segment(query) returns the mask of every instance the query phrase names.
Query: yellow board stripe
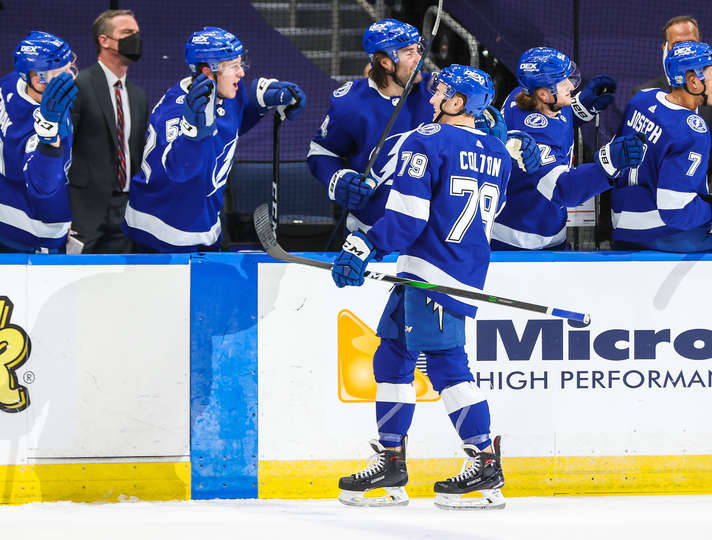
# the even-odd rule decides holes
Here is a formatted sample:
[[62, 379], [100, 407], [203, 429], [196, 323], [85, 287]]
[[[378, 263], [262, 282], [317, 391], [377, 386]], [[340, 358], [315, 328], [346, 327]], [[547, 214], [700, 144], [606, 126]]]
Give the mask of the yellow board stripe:
[[[502, 458], [506, 484], [503, 490], [505, 496], [599, 495], [652, 494], [693, 494], [712, 493], [712, 455], [690, 455], [684, 456], [567, 457], [547, 458]], [[338, 478], [360, 470], [366, 465], [362, 460], [316, 460], [312, 461], [259, 461], [258, 498], [303, 499], [336, 497], [339, 493]], [[459, 473], [462, 459], [408, 459], [409, 482], [406, 489], [411, 497], [434, 497], [433, 483]]]
[[53, 464], [0, 466], [0, 504], [19, 504], [33, 502], [65, 501], [84, 502], [115, 502], [132, 498], [143, 500], [187, 500], [191, 498], [191, 464], [187, 462], [158, 462], [156, 463], [102, 463], [80, 464]]

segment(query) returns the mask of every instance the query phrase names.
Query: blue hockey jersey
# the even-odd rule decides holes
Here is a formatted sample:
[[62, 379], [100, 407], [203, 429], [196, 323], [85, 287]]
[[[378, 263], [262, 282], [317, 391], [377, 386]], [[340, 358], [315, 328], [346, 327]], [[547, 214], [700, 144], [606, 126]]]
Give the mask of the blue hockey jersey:
[[244, 81], [239, 84], [236, 98], [219, 100], [216, 105], [215, 134], [198, 141], [189, 140], [181, 134], [179, 125], [182, 117], [182, 109], [191, 81], [189, 77], [182, 80], [167, 91], [153, 110], [149, 119], [141, 171], [132, 178], [129, 201], [122, 226], [124, 233], [138, 243], [163, 252], [189, 252], [217, 246], [222, 234], [219, 215], [223, 207], [223, 193], [233, 161], [239, 136], [256, 124], [260, 117], [253, 99], [248, 99]]
[[[426, 124], [405, 135], [397, 154], [397, 163], [384, 214], [367, 233], [379, 253], [400, 251], [396, 269], [399, 276], [467, 289], [481, 289], [484, 285], [490, 258], [489, 238], [495, 216], [503, 206], [511, 167], [511, 159], [502, 142], [495, 137], [469, 127], [436, 124]], [[428, 296], [452, 312], [473, 317], [476, 312], [475, 301], [428, 291]]]
[[[307, 162], [313, 175], [327, 187], [334, 172], [346, 167], [362, 173], [368, 163], [370, 156], [398, 103], [398, 98], [386, 96], [379, 92], [377, 85], [369, 78], [347, 82], [333, 92], [329, 110], [321, 126], [312, 140], [307, 157]], [[414, 128], [423, 123], [430, 123], [433, 118], [433, 107], [429, 104], [432, 73], [423, 73], [423, 80], [412, 89], [391, 130], [394, 135]], [[388, 185], [381, 183], [365, 208], [350, 212], [345, 226], [352, 231], [356, 229], [367, 230], [382, 214], [388, 194]]]
[[492, 234], [492, 249], [522, 249], [533, 250], [544, 249], [562, 244], [566, 239], [567, 206], [576, 206], [611, 187], [608, 178], [596, 164], [591, 163], [572, 168], [573, 138], [575, 119], [570, 106], [562, 108], [556, 117], [552, 118], [539, 112], [520, 109], [514, 99], [523, 90], [520, 86], [511, 92], [504, 103], [502, 111], [508, 130], [518, 130], [526, 132], [536, 140], [541, 152], [541, 166], [534, 174], [527, 174], [518, 167], [513, 168], [507, 195], [507, 205], [496, 219]]
[[69, 135], [62, 140], [59, 148], [40, 143], [34, 129], [34, 113], [40, 106], [27, 92], [27, 85], [15, 72], [0, 79], [0, 243], [14, 250], [25, 252], [41, 252], [61, 250], [65, 244], [71, 221], [71, 214], [68, 196], [67, 174], [71, 161], [72, 129], [69, 115], [65, 118]]
[[709, 227], [712, 220], [712, 207], [700, 197], [709, 195], [706, 178], [710, 148], [710, 133], [704, 120], [695, 112], [669, 102], [666, 98], [667, 94], [659, 89], [649, 89], [637, 93], [627, 106], [619, 133], [623, 135], [638, 132], [647, 137], [643, 162], [638, 168], [629, 170], [613, 189], [611, 201], [612, 207], [613, 239], [617, 241], [643, 242], [667, 235], [704, 226]]

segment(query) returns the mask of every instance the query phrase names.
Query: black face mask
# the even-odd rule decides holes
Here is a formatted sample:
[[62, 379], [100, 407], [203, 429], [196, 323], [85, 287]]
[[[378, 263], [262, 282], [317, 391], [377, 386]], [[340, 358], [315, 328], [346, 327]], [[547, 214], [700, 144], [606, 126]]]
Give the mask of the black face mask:
[[137, 32], [118, 40], [118, 53], [134, 62], [140, 59], [142, 52], [142, 43], [140, 34]]

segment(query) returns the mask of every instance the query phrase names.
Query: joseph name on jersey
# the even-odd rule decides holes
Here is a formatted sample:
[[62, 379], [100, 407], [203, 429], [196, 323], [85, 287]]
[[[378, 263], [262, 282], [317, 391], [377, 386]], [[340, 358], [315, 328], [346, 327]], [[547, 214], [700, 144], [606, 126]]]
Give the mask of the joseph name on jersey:
[[[390, 191], [383, 216], [374, 224], [368, 235], [378, 250], [387, 252], [400, 251], [397, 265], [398, 275], [444, 285], [474, 290], [483, 288], [490, 257], [489, 239], [495, 216], [504, 204], [512, 160], [500, 140], [470, 127], [435, 124], [427, 124], [404, 135], [399, 148]], [[427, 292], [435, 301], [451, 311], [473, 317], [477, 311], [474, 302], [439, 293]]]
[[[307, 157], [307, 162], [313, 175], [327, 187], [334, 172], [345, 167], [362, 173], [368, 163], [370, 156], [399, 101], [398, 97], [384, 96], [370, 77], [347, 82], [332, 93], [329, 110], [322, 124], [312, 140]], [[390, 133], [401, 133], [433, 120], [433, 109], [429, 102], [431, 96], [428, 90], [433, 74], [424, 73], [422, 82], [415, 85], [399, 113]], [[351, 212], [347, 221], [347, 228], [366, 230], [383, 214], [384, 205], [388, 195], [389, 184], [381, 183], [365, 208]]]
[[58, 250], [64, 245], [70, 227], [71, 217], [67, 187], [67, 172], [71, 163], [72, 130], [69, 115], [64, 119], [68, 124], [68, 135], [62, 140], [59, 148], [40, 143], [34, 129], [34, 114], [39, 111], [39, 104], [28, 95], [26, 83], [14, 72], [0, 79], [0, 242], [14, 249], [25, 251]]
[[161, 251], [191, 251], [200, 246], [214, 246], [222, 236], [219, 214], [223, 206], [223, 193], [235, 154], [238, 137], [256, 123], [259, 117], [255, 103], [248, 99], [244, 83], [239, 84], [236, 98], [217, 101], [214, 134], [198, 141], [191, 141], [181, 134], [180, 127], [183, 106], [191, 81], [189, 76], [173, 86], [161, 99], [152, 112], [149, 121], [141, 171], [133, 178], [123, 226], [125, 233], [135, 241]]
[[500, 247], [499, 243], [523, 249], [544, 249], [565, 243], [566, 236], [567, 207], [579, 205], [601, 191], [611, 187], [608, 179], [598, 166], [591, 163], [572, 168], [573, 144], [573, 134], [576, 121], [570, 107], [563, 107], [554, 118], [540, 112], [520, 109], [514, 98], [523, 90], [519, 87], [512, 91], [505, 101], [502, 111], [508, 129], [524, 131], [534, 138], [541, 152], [541, 166], [534, 174], [527, 174], [518, 167], [513, 168], [508, 190], [508, 203], [495, 222], [492, 235], [493, 248]]
[[669, 102], [666, 98], [668, 94], [658, 89], [649, 89], [640, 92], [628, 103], [619, 135], [626, 135], [636, 132], [645, 135], [646, 141], [643, 163], [636, 169], [631, 169], [617, 184], [612, 193], [613, 240], [634, 242], [648, 240], [685, 230], [709, 225], [712, 220], [712, 207], [701, 198], [709, 194], [706, 177], [710, 148], [710, 133], [705, 121], [695, 112]]

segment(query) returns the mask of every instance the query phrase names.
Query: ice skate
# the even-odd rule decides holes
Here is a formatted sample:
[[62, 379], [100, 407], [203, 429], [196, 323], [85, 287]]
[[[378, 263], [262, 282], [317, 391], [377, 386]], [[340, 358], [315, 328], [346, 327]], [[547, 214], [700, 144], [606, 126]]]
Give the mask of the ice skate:
[[[376, 453], [369, 459], [369, 464], [364, 470], [346, 477], [342, 477], [339, 481], [339, 487], [342, 491], [339, 496], [339, 501], [348, 506], [366, 506], [366, 507], [407, 505], [409, 501], [407, 494], [404, 488], [408, 481], [405, 457], [405, 438], [402, 444], [402, 451], [394, 451], [386, 450], [377, 440], [371, 440], [370, 445]], [[367, 497], [366, 493], [379, 488], [385, 489], [387, 495]]]
[[[473, 445], [466, 444], [462, 446], [468, 456], [460, 473], [446, 480], [435, 482], [434, 489], [436, 493], [435, 505], [440, 508], [449, 510], [496, 509], [504, 509], [506, 502], [499, 489], [505, 484], [500, 462], [500, 437], [496, 436], [493, 443], [495, 453], [481, 452]], [[482, 498], [463, 498], [464, 495], [473, 492], [481, 492]]]

